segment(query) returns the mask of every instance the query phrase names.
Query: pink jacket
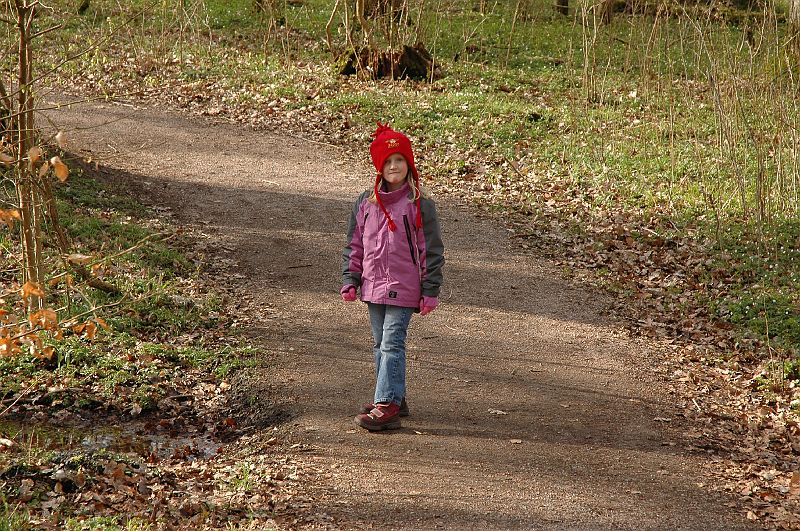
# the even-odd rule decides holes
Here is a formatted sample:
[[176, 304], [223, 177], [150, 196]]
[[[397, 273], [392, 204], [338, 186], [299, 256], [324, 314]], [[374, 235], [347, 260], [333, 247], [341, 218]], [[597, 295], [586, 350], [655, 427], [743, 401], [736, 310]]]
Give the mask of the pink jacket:
[[388, 229], [388, 220], [378, 205], [368, 200], [372, 190], [366, 191], [359, 196], [352, 210], [342, 262], [342, 285], [353, 285], [361, 288], [361, 301], [417, 308], [422, 295], [434, 297], [438, 296], [443, 277], [444, 249], [434, 202], [428, 198], [421, 198], [422, 228], [416, 229], [416, 205], [411, 199], [409, 187], [406, 185], [394, 192], [380, 192], [382, 201], [398, 228], [394, 231]]

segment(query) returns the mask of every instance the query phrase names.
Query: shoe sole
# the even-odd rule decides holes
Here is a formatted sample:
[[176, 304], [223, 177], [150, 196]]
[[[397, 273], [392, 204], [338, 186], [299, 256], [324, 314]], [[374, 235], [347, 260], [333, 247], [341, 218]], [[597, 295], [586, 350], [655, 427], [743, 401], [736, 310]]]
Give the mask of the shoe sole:
[[401, 423], [399, 419], [394, 420], [383, 424], [378, 425], [374, 425], [363, 423], [357, 418], [354, 421], [356, 425], [366, 429], [371, 432], [387, 430], [397, 429], [401, 428]]
[[[408, 409], [402, 409], [398, 412], [399, 417], [407, 417], [411, 414], [410, 413]], [[370, 412], [372, 408], [362, 408], [360, 412], [362, 414], [366, 414]]]

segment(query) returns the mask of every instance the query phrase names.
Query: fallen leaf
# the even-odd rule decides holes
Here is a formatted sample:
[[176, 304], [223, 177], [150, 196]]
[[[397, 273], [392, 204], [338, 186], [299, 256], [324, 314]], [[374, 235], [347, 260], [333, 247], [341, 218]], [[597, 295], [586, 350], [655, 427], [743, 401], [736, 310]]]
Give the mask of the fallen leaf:
[[61, 149], [65, 149], [67, 144], [67, 140], [66, 135], [63, 131], [59, 131], [55, 136], [55, 139], [58, 145]]
[[0, 337], [0, 358], [6, 357], [10, 357], [20, 352], [20, 348], [18, 342], [11, 338]]
[[76, 334], [81, 335], [88, 339], [92, 339], [96, 336], [97, 326], [95, 323], [90, 320], [84, 323], [75, 325], [72, 327], [72, 331]]
[[84, 265], [88, 263], [92, 260], [92, 256], [76, 253], [71, 254], [67, 257], [67, 261], [72, 264], [80, 265]]
[[48, 360], [52, 360], [55, 354], [55, 350], [53, 346], [49, 346], [44, 348], [40, 349], [35, 353], [35, 357]]
[[25, 299], [31, 298], [33, 296], [44, 297], [45, 293], [39, 285], [28, 280], [22, 287], [22, 297]]
[[20, 502], [26, 503], [30, 501], [33, 497], [32, 490], [34, 486], [34, 481], [28, 478], [24, 478], [21, 482], [17, 498]]
[[54, 172], [56, 176], [61, 182], [65, 182], [68, 178], [69, 174], [69, 169], [65, 163], [57, 156], [50, 158], [50, 164], [52, 165]]
[[37, 146], [33, 146], [35, 147], [30, 148], [28, 152], [28, 157], [32, 165], [41, 158], [43, 154], [42, 149]]
[[11, 229], [13, 228], [15, 221], [21, 220], [21, 215], [19, 210], [14, 209], [6, 210], [0, 209], [0, 222], [5, 223], [8, 228]]
[[791, 493], [796, 495], [800, 493], [800, 472], [794, 471], [792, 474], [789, 487]]
[[56, 328], [58, 322], [58, 318], [56, 312], [51, 309], [45, 308], [34, 313], [29, 316], [29, 321], [32, 326], [42, 326], [40, 327], [47, 330]]

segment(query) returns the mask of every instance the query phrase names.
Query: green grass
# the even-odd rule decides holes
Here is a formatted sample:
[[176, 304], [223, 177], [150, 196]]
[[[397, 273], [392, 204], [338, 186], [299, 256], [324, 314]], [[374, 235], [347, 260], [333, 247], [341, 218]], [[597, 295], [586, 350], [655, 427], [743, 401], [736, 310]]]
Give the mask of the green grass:
[[131, 518], [116, 516], [110, 517], [90, 517], [86, 519], [69, 518], [64, 523], [64, 527], [65, 531], [149, 531], [154, 529], [153, 525], [141, 518]]
[[730, 228], [723, 233], [723, 250], [712, 269], [718, 271], [725, 271], [725, 281], [728, 285], [728, 295], [723, 300], [715, 301], [715, 311], [741, 328], [752, 336], [762, 338], [769, 337], [775, 347], [797, 352], [800, 345], [800, 297], [796, 288], [800, 280], [800, 251], [796, 244], [800, 235], [800, 223], [790, 220], [770, 227], [768, 234], [739, 226]]
[[[143, 206], [131, 197], [113, 194], [94, 180], [84, 176], [79, 172], [74, 172], [68, 183], [57, 187], [59, 215], [61, 224], [69, 236], [84, 253], [91, 254], [110, 249], [121, 251], [133, 246], [146, 237], [152, 237], [155, 231], [142, 225], [139, 220], [145, 216], [146, 210]], [[192, 268], [191, 264], [180, 252], [168, 245], [158, 242], [156, 237], [156, 241], [147, 242], [140, 251], [122, 259], [123, 263], [132, 267], [153, 269], [168, 278], [190, 275]]]
[[53, 343], [56, 349], [55, 366], [44, 366], [32, 357], [25, 355], [0, 359], [0, 373], [3, 383], [0, 393], [18, 392], [27, 382], [53, 380], [67, 384], [76, 391], [50, 393], [40, 401], [52, 410], [68, 408], [78, 409], [93, 408], [104, 403], [111, 403], [123, 409], [137, 403], [144, 412], [153, 409], [159, 400], [164, 397], [173, 378], [177, 378], [181, 369], [198, 370], [222, 379], [235, 371], [254, 364], [254, 351], [246, 345], [207, 348], [201, 345], [178, 346], [165, 343], [143, 342], [125, 333], [107, 333], [92, 342], [72, 337]]
[[17, 505], [10, 506], [2, 495], [0, 495], [0, 531], [21, 531], [31, 529], [30, 516], [28, 512], [24, 508]]
[[253, 473], [254, 465], [246, 461], [242, 461], [236, 469], [235, 474], [230, 480], [231, 485], [236, 489], [234, 490], [246, 493], [250, 491], [254, 488], [256, 480]]

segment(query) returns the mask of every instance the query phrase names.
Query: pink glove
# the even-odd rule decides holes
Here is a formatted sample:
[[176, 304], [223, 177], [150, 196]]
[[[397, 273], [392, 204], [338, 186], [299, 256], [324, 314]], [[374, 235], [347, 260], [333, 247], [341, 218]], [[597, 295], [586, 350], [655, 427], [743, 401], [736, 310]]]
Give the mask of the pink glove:
[[435, 310], [438, 306], [439, 302], [438, 297], [423, 296], [420, 300], [419, 304], [420, 310], [420, 315], [423, 316]]
[[342, 287], [340, 291], [341, 296], [343, 301], [348, 302], [352, 302], [356, 300], [356, 287], [352, 285], [347, 285]]

